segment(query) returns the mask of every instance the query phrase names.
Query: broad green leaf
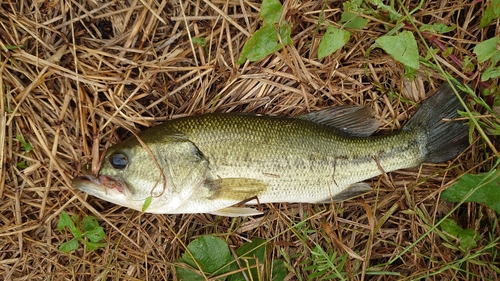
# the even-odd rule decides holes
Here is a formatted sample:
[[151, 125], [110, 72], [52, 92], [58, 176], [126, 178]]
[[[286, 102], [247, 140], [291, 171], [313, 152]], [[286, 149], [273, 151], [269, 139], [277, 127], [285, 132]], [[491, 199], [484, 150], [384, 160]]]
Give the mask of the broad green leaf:
[[78, 239], [82, 237], [82, 234], [80, 230], [75, 225], [74, 220], [65, 212], [63, 210], [60, 216], [60, 219], [58, 223], [58, 230], [61, 231], [62, 231], [63, 228], [67, 226], [74, 237]]
[[[491, 64], [492, 62], [492, 65], [496, 65], [500, 60], [500, 50], [496, 52], [490, 57]], [[498, 41], [499, 45], [499, 49], [500, 47], [500, 40]]]
[[[281, 43], [280, 43], [277, 30], [279, 30], [275, 24], [267, 24], [258, 30], [252, 35], [243, 48], [238, 63], [240, 64], [244, 63], [247, 59], [251, 61], [256, 61], [261, 59], [281, 49], [282, 47]], [[291, 26], [286, 23], [282, 23], [279, 28], [281, 38], [284, 45], [291, 44], [292, 40], [290, 36], [291, 32]]]
[[484, 41], [480, 43], [474, 47], [473, 52], [477, 55], [479, 64], [480, 63], [482, 63], [489, 59], [497, 52], [499, 52], [496, 46], [500, 43], [499, 42], [500, 37], [495, 37]]
[[484, 28], [485, 27], [492, 21], [500, 16], [500, 0], [491, 0], [491, 2], [486, 2], [486, 8], [482, 18], [481, 19], [480, 24], [480, 28]]
[[[205, 274], [210, 275], [214, 273], [221, 274], [225, 273], [229, 271], [229, 267], [220, 269], [229, 263], [231, 259], [231, 255], [228, 246], [225, 241], [217, 237], [211, 236], [203, 236], [191, 242], [187, 247], [189, 252], [184, 253], [179, 261], [187, 264], [196, 269], [204, 272]], [[176, 271], [179, 279], [188, 280], [204, 280], [201, 276], [192, 271], [178, 267]], [[198, 269], [197, 263], [199, 267]]]
[[142, 212], [145, 212], [150, 205], [152, 201], [153, 197], [152, 199], [152, 196], [150, 196], [146, 198], [142, 206]]
[[272, 266], [272, 280], [276, 281], [280, 281], [285, 280], [285, 279], [288, 274], [288, 272], [285, 264], [283, 260], [273, 260]]
[[[451, 202], [460, 202], [465, 198], [464, 202], [474, 202], [483, 203], [495, 211], [500, 214], [500, 192], [497, 191], [499, 187], [498, 182], [500, 179], [500, 172], [497, 170], [491, 172], [476, 175], [466, 174], [461, 177], [458, 182], [441, 193], [441, 199]], [[474, 189], [476, 189], [470, 196], [465, 199], [466, 195]]]
[[260, 12], [260, 16], [264, 22], [264, 25], [278, 23], [282, 12], [282, 4], [277, 0], [263, 0], [262, 3]]
[[61, 232], [64, 228], [64, 227], [69, 226], [73, 224], [74, 226], [74, 224], [69, 215], [64, 211], [62, 211], [60, 215], [59, 221], [57, 226], [59, 231]]
[[291, 34], [291, 25], [285, 21], [279, 22], [282, 11], [282, 4], [277, 0], [264, 0], [261, 5], [260, 16], [263, 21], [263, 26], [251, 36], [242, 49], [238, 62], [239, 64], [243, 64], [246, 60], [255, 61], [259, 60], [281, 49], [282, 45], [280, 42], [280, 37], [283, 45], [288, 45], [292, 43]]
[[412, 33], [408, 31], [404, 31], [399, 34], [394, 36], [384, 36], [380, 37], [375, 41], [377, 45], [390, 55], [396, 60], [402, 63], [406, 66], [415, 69], [419, 69], [419, 56], [418, 51], [417, 44], [414, 37]]
[[341, 16], [341, 18], [339, 22], [339, 24], [343, 24], [344, 28], [360, 29], [364, 28], [369, 21], [369, 20], [347, 11], [344, 11]]
[[185, 268], [177, 267], [176, 270], [177, 279], [179, 280], [186, 281], [206, 281], [206, 280], [203, 276], [198, 274], [192, 270], [187, 269]]
[[[251, 267], [256, 265], [257, 261], [262, 265], [266, 260], [266, 241], [260, 238], [256, 238], [251, 241], [244, 244], [239, 248], [236, 251], [242, 265]], [[258, 270], [263, 266], [258, 266], [260, 267], [250, 269], [249, 273], [247, 269], [245, 273], [251, 275], [250, 280], [258, 280], [259, 275]], [[229, 276], [228, 281], [244, 281], [246, 280], [243, 274], [240, 272]], [[239, 268], [237, 263], [233, 263], [230, 270], [236, 270]]]
[[472, 229], [464, 229], [459, 226], [454, 220], [449, 219], [445, 219], [440, 225], [443, 230], [444, 231], [458, 238], [459, 239], [460, 247], [465, 250], [477, 247], [476, 241], [479, 240], [479, 236], [477, 232]]
[[100, 243], [85, 241], [82, 240], [85, 245], [87, 246], [87, 250], [90, 251], [97, 250], [95, 249], [106, 247], [107, 243]]
[[351, 33], [337, 28], [333, 26], [329, 25], [319, 45], [318, 50], [318, 59], [321, 59], [327, 56], [340, 49], [349, 41]]
[[96, 243], [101, 241], [104, 238], [105, 234], [105, 233], [102, 227], [99, 226], [92, 230], [90, 230], [85, 232], [84, 235], [86, 237], [92, 242]]
[[93, 230], [100, 226], [97, 220], [94, 216], [87, 216], [82, 219], [82, 229], [84, 232]]
[[495, 79], [499, 77], [500, 77], [500, 67], [496, 67], [492, 65], [486, 69], [482, 74], [481, 77], [481, 81], [486, 81], [490, 79]]
[[59, 250], [63, 251], [64, 252], [68, 253], [74, 250], [78, 249], [78, 239], [76, 238], [74, 238], [60, 245]]

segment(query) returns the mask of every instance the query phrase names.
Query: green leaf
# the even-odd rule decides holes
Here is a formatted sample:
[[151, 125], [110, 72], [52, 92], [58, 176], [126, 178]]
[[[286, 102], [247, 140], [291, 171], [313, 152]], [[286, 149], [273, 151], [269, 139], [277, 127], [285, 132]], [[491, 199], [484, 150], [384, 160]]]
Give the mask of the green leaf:
[[416, 75], [418, 74], [418, 70], [417, 69], [406, 66], [404, 66], [405, 74], [405, 76], [409, 78], [411, 80], [415, 79]]
[[94, 216], [87, 216], [82, 219], [82, 229], [84, 232], [89, 231], [95, 230], [98, 226], [99, 228], [99, 224], [97, 220]]
[[492, 21], [500, 16], [500, 0], [491, 0], [491, 2], [487, 2], [486, 4], [486, 8], [482, 18], [481, 19], [480, 24], [480, 28], [484, 28], [485, 27]]
[[[11, 50], [22, 49], [26, 48], [22, 45], [20, 46], [8, 45], [4, 47], [7, 49], [5, 50]], [[4, 50], [2, 49], [0, 48], [0, 50]]]
[[[274, 24], [267, 24], [253, 34], [244, 46], [239, 59], [238, 58], [238, 63], [240, 64], [244, 63], [247, 59], [251, 61], [256, 61], [261, 59], [281, 49], [282, 47], [278, 37], [277, 28]], [[292, 40], [290, 36], [291, 32], [291, 26], [286, 23], [282, 23], [279, 29], [281, 38], [284, 45], [288, 45], [291, 44]]]
[[428, 31], [434, 33], [439, 33], [441, 34], [446, 33], [452, 31], [456, 29], [456, 26], [447, 26], [446, 24], [442, 23], [435, 23], [431, 25], [427, 24], [422, 25], [420, 28], [421, 31]]
[[150, 205], [152, 201], [153, 197], [152, 199], [152, 196], [150, 196], [146, 198], [142, 206], [142, 212], [145, 212]]
[[477, 55], [479, 64], [484, 62], [490, 58], [497, 52], [499, 52], [496, 46], [500, 43], [499, 42], [500, 37], [495, 37], [484, 41], [480, 43], [474, 47], [473, 52]]
[[[266, 255], [267, 245], [265, 240], [259, 238], [255, 238], [250, 242], [244, 243], [241, 247], [236, 250], [236, 252], [243, 266], [247, 266], [251, 267], [256, 265], [258, 260], [260, 265], [262, 265], [266, 260]], [[263, 266], [256, 266], [258, 267], [250, 269], [250, 272], [246, 271], [244, 272], [248, 275], [251, 275], [250, 280], [258, 280], [259, 275], [258, 270]], [[239, 272], [228, 277], [228, 281], [244, 281], [246, 280], [242, 272]], [[231, 269], [232, 270], [236, 270], [239, 268], [237, 263], [233, 263]]]
[[272, 266], [272, 280], [285, 280], [286, 276], [287, 278], [288, 272], [286, 266], [283, 260], [273, 260]]
[[344, 11], [353, 12], [358, 12], [360, 13], [364, 11], [364, 10], [365, 9], [361, 8], [361, 4], [366, 0], [351, 0], [343, 3], [343, 5]]
[[291, 34], [291, 25], [285, 21], [279, 22], [282, 11], [282, 4], [277, 0], [264, 0], [261, 5], [260, 16], [263, 20], [263, 26], [251, 36], [242, 49], [238, 62], [239, 64], [243, 64], [247, 59], [251, 61], [257, 61], [281, 49], [282, 45], [280, 42], [280, 37], [283, 45], [288, 45], [292, 43]]
[[[496, 52], [490, 57], [490, 60], [492, 64], [492, 65], [496, 65], [500, 60], [500, 50]], [[498, 41], [499, 45], [500, 45], [500, 40]]]
[[460, 246], [463, 250], [467, 250], [476, 247], [477, 245], [476, 241], [479, 240], [479, 235], [475, 230], [471, 229], [463, 229], [454, 221], [450, 219], [445, 219], [440, 225], [443, 230], [444, 231], [458, 238], [459, 240]]
[[85, 245], [87, 246], [87, 250], [90, 251], [97, 250], [95, 249], [106, 247], [107, 243], [99, 243], [86, 241], [82, 240]]
[[34, 149], [32, 145], [25, 141], [21, 135], [17, 135], [16, 138], [21, 144], [22, 148], [25, 152], [28, 152]]
[[261, 7], [260, 13], [260, 17], [261, 17], [264, 23], [264, 25], [278, 23], [281, 16], [282, 10], [282, 4], [277, 0], [263, 0]]
[[496, 67], [493, 65], [492, 65], [486, 69], [482, 74], [481, 77], [481, 81], [486, 81], [490, 79], [495, 79], [499, 77], [500, 77], [500, 67]]
[[21, 161], [16, 164], [16, 167], [21, 170], [22, 170], [28, 167], [29, 165], [27, 161], [25, 160], [23, 161]]
[[341, 18], [339, 22], [339, 24], [344, 24], [342, 25], [346, 28], [358, 29], [361, 29], [366, 26], [366, 25], [369, 21], [369, 20], [347, 11], [344, 11], [341, 16]]
[[192, 40], [193, 44], [203, 47], [204, 47], [208, 44], [206, 44], [206, 39], [204, 38], [200, 38], [194, 37], [196, 38], [192, 38]]
[[92, 242], [96, 243], [101, 241], [104, 238], [105, 234], [105, 233], [102, 227], [99, 226], [92, 230], [90, 230], [85, 232], [84, 235], [86, 237]]
[[435, 56], [439, 51], [439, 49], [434, 48], [430, 48], [427, 50], [428, 52], [425, 57], [425, 60], [431, 60], [434, 54]]
[[58, 227], [59, 231], [62, 231], [63, 228], [67, 226], [74, 237], [78, 239], [82, 237], [82, 232], [76, 227], [73, 219], [69, 217], [69, 215], [65, 212], [63, 211], [61, 214], [60, 219], [58, 223]]
[[390, 55], [396, 60], [402, 63], [406, 66], [415, 69], [419, 69], [419, 56], [418, 51], [417, 44], [414, 37], [412, 33], [408, 31], [404, 31], [399, 34], [394, 36], [384, 36], [380, 37], [375, 41], [377, 45]]
[[[191, 242], [187, 247], [189, 252], [184, 253], [179, 261], [187, 264], [196, 269], [204, 272], [208, 275], [215, 274], [213, 273], [222, 274], [229, 271], [229, 265], [226, 268], [220, 269], [229, 263], [231, 259], [231, 255], [228, 246], [225, 241], [217, 237], [211, 236], [203, 236]], [[202, 277], [201, 276], [190, 270], [178, 267], [176, 271], [179, 279], [188, 280], [205, 280], [203, 279], [197, 279]]]
[[327, 56], [340, 49], [349, 41], [351, 33], [337, 28], [333, 26], [329, 25], [319, 45], [318, 50], [318, 59], [321, 59]]
[[60, 250], [64, 252], [68, 253], [74, 250], [78, 249], [78, 239], [75, 237], [69, 241], [65, 242], [59, 246], [59, 250]]
[[462, 71], [466, 73], [474, 72], [475, 66], [469, 56], [465, 56], [462, 65]]
[[69, 215], [64, 211], [62, 211], [60, 215], [59, 221], [57, 226], [59, 231], [61, 232], [66, 226], [74, 225], [74, 224]]
[[396, 11], [393, 5], [386, 5], [385, 3], [389, 1], [379, 0], [368, 0], [367, 2], [377, 6], [377, 10], [380, 10], [389, 14], [389, 18], [394, 21], [401, 19], [402, 15]]
[[[500, 180], [500, 173], [497, 169], [492, 172], [474, 175], [466, 174], [461, 177], [458, 182], [441, 193], [441, 199], [451, 202], [460, 202], [465, 199], [465, 202], [474, 202], [483, 203], [495, 211], [500, 215], [500, 192], [498, 192], [498, 183]], [[472, 192], [467, 198], [466, 196], [471, 192]]]
[[184, 268], [178, 267], [176, 268], [176, 272], [178, 280], [200, 281], [204, 281], [206, 280], [203, 276], [198, 274], [192, 270]]

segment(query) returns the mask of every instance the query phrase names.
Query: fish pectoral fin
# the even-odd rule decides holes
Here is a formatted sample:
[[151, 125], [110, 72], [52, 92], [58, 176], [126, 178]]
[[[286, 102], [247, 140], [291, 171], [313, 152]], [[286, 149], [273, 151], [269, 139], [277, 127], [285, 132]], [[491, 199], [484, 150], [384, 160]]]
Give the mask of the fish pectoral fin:
[[226, 208], [225, 208], [210, 212], [212, 214], [220, 216], [234, 217], [249, 216], [261, 215], [263, 213], [251, 208], [239, 207], [228, 207]]
[[317, 111], [302, 115], [297, 118], [324, 125], [336, 128], [338, 130], [342, 133], [348, 136], [363, 137], [367, 137], [373, 134], [377, 130], [380, 125], [379, 121], [375, 119], [375, 111], [371, 108], [364, 106], [352, 106], [348, 105], [346, 106], [338, 106]]
[[243, 201], [253, 197], [257, 197], [264, 191], [268, 188], [268, 184], [262, 181], [250, 178], [221, 178], [212, 180], [211, 186], [213, 186], [215, 190], [214, 194], [209, 199], [222, 199], [239, 201]]
[[371, 192], [373, 189], [369, 184], [361, 182], [357, 183], [352, 184], [340, 193], [336, 195], [331, 198], [326, 200], [322, 203], [328, 203], [332, 201], [337, 202], [347, 200], [354, 197], [359, 196], [366, 193]]

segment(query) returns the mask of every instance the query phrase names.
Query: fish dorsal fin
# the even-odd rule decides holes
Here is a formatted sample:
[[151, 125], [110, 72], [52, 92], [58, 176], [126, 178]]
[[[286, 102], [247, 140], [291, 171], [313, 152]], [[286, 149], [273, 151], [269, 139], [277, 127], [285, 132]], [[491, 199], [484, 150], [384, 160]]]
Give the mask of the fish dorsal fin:
[[320, 203], [329, 203], [333, 201], [336, 202], [344, 201], [352, 198], [372, 191], [373, 189], [369, 184], [361, 182], [357, 183], [355, 183], [350, 185], [344, 190], [340, 193], [327, 199]]
[[380, 124], [378, 120], [374, 118], [375, 114], [374, 110], [372, 108], [364, 106], [357, 106], [348, 105], [344, 106], [339, 106], [328, 108], [302, 115], [297, 118], [324, 125], [333, 127], [348, 136], [363, 137], [367, 137], [371, 135], [379, 128]]
[[223, 199], [239, 201], [243, 201], [250, 198], [258, 196], [264, 191], [268, 188], [268, 184], [262, 181], [250, 178], [218, 178], [220, 179], [211, 180], [210, 184], [216, 192], [209, 199]]
[[249, 216], [261, 215], [263, 213], [251, 208], [239, 207], [228, 207], [226, 208], [225, 208], [210, 212], [210, 213], [215, 215], [232, 217]]

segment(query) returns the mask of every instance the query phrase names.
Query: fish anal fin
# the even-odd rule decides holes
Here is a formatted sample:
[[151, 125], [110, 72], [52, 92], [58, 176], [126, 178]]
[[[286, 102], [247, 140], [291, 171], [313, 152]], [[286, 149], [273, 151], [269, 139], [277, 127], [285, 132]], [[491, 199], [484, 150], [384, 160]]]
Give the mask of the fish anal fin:
[[253, 197], [257, 197], [264, 191], [268, 188], [268, 184], [262, 181], [256, 179], [248, 178], [219, 178], [211, 181], [210, 185], [214, 188], [214, 192], [210, 199], [222, 199], [239, 201], [243, 201]]
[[264, 214], [252, 208], [238, 207], [228, 207], [226, 208], [225, 208], [210, 212], [212, 214], [222, 216], [233, 217], [252, 216]]
[[361, 182], [357, 183], [356, 183], [349, 185], [346, 189], [332, 197], [324, 201], [323, 203], [329, 203], [332, 201], [336, 202], [343, 201], [353, 198], [372, 191], [373, 189], [369, 184]]
[[355, 106], [347, 105], [345, 106], [337, 106], [309, 113], [298, 117], [297, 118], [324, 125], [333, 127], [342, 133], [348, 136], [363, 137], [367, 137], [373, 134], [379, 127], [381, 123], [375, 118], [375, 112], [372, 108], [364, 106]]

